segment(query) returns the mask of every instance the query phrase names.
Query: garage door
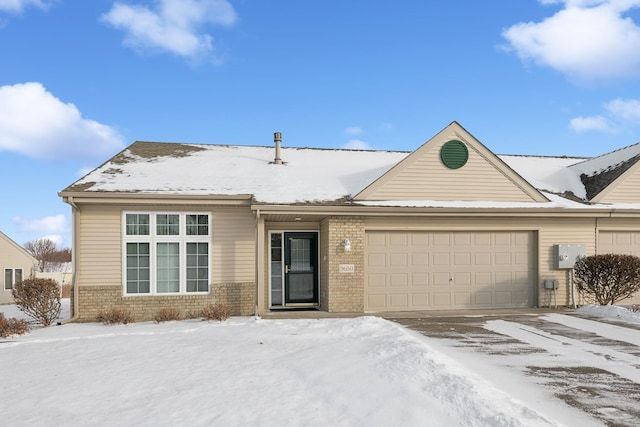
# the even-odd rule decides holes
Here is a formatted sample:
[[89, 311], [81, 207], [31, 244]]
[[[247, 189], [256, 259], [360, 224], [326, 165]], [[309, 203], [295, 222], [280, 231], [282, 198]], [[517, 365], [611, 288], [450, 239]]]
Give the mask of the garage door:
[[365, 311], [433, 310], [457, 308], [512, 308], [533, 306], [535, 274], [535, 242], [534, 233], [525, 231], [509, 232], [396, 232], [370, 231], [366, 233], [365, 260]]
[[[640, 256], [640, 232], [624, 231], [599, 231], [598, 248], [598, 254], [614, 253]], [[619, 301], [617, 304], [640, 304], [640, 294], [636, 294], [631, 298]]]
[[626, 254], [640, 256], [640, 232], [631, 232], [627, 231], [623, 232], [613, 231], [601, 231], [599, 234], [598, 249], [599, 254], [611, 253]]

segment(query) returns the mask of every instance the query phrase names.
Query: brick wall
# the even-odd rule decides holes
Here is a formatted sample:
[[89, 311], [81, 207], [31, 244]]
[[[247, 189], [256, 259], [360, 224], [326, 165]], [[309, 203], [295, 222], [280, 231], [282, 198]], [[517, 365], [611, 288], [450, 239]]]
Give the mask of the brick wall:
[[[329, 217], [322, 222], [323, 234], [327, 234], [327, 249], [328, 255], [326, 272], [328, 276], [322, 293], [321, 303], [323, 308], [330, 312], [364, 312], [364, 246], [365, 240], [364, 221], [363, 217]], [[340, 264], [348, 269], [353, 265], [353, 272], [340, 272]], [[346, 251], [344, 241], [348, 238], [351, 243], [351, 251]]]
[[220, 303], [229, 305], [232, 309], [233, 315], [238, 316], [254, 315], [255, 311], [255, 283], [212, 284], [211, 294], [205, 295], [177, 295], [155, 296], [123, 296], [122, 286], [89, 286], [79, 287], [78, 301], [79, 305], [79, 321], [92, 322], [96, 320], [97, 315], [100, 310], [107, 310], [113, 307], [125, 308], [131, 311], [135, 321], [148, 321], [152, 320], [157, 311], [165, 307], [178, 309], [185, 316], [189, 313], [193, 313], [210, 304]]

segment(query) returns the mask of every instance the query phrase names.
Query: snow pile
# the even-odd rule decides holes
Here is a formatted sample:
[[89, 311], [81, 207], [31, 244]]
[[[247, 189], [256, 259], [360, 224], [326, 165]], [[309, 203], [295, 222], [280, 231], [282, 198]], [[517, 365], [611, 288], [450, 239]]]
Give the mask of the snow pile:
[[623, 306], [615, 306], [617, 305], [609, 306], [587, 305], [579, 308], [577, 311], [582, 314], [600, 317], [616, 319], [640, 323], [640, 311], [634, 312], [628, 308]]

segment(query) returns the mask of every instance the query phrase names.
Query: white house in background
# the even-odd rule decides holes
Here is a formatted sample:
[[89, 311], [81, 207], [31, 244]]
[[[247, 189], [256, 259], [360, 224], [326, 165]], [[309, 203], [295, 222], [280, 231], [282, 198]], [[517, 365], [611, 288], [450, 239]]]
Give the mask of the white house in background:
[[35, 276], [35, 271], [38, 261], [21, 246], [16, 243], [2, 232], [0, 232], [0, 271], [2, 271], [2, 290], [0, 290], [0, 304], [13, 303], [12, 289], [16, 282]]
[[570, 265], [580, 254], [619, 253], [640, 254], [640, 143], [593, 158], [496, 155], [455, 121], [412, 152], [299, 148], [281, 148], [281, 134], [275, 133], [275, 147], [136, 142], [59, 194], [72, 207], [74, 270], [73, 312], [76, 319], [92, 321], [100, 309], [128, 307], [139, 320], [150, 319], [162, 307], [174, 307], [187, 314], [215, 301], [229, 304], [237, 315], [261, 314], [277, 310], [304, 309], [357, 313], [410, 310], [492, 309], [542, 306], [554, 295], [559, 305], [570, 305], [573, 299]]

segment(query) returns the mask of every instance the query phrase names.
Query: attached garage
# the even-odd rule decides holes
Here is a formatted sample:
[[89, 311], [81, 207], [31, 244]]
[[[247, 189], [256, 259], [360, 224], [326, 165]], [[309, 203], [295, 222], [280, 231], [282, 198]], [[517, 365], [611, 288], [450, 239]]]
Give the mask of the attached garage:
[[628, 231], [599, 231], [598, 250], [598, 254], [615, 253], [640, 256], [640, 232]]
[[466, 232], [412, 231], [408, 232], [390, 231], [367, 231], [365, 241], [365, 311], [429, 310], [471, 308], [507, 308], [530, 307], [535, 305], [536, 261], [536, 246], [535, 231], [490, 231]]

